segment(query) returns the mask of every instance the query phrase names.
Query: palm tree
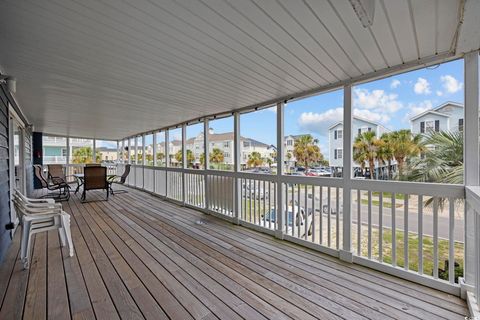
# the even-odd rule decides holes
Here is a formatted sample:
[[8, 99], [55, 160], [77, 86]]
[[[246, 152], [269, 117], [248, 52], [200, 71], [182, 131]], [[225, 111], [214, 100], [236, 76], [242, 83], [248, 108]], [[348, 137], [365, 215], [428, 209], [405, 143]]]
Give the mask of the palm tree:
[[163, 162], [165, 157], [165, 154], [161, 152], [157, 152], [157, 161]]
[[210, 152], [209, 157], [210, 164], [211, 163], [219, 164], [224, 162], [224, 155], [222, 151], [218, 148], [213, 148], [212, 152]]
[[293, 153], [296, 158], [298, 163], [299, 163], [305, 167], [308, 170], [309, 164], [323, 160], [323, 156], [320, 151], [320, 149], [317, 144], [318, 141], [310, 135], [303, 135], [295, 141], [294, 149]]
[[[187, 165], [191, 164], [195, 161], [195, 157], [192, 151], [188, 149], [186, 151], [186, 159]], [[175, 158], [178, 163], [181, 163], [182, 161], [182, 149], [181, 149], [175, 154]]]
[[[92, 163], [93, 155], [93, 148], [89, 147], [79, 147], [81, 148], [76, 148], [73, 150], [72, 157], [72, 163], [79, 164], [85, 164]], [[101, 152], [97, 152], [95, 162], [100, 162], [101, 160]]]
[[377, 154], [377, 160], [383, 164], [387, 163], [388, 169], [387, 167], [388, 173], [388, 179], [392, 179], [392, 169], [391, 171], [392, 162], [394, 158], [394, 147], [393, 140], [391, 136], [391, 133], [384, 133], [380, 138], [379, 149], [378, 147]]
[[359, 134], [356, 138], [353, 147], [353, 159], [362, 166], [362, 172], [367, 160], [370, 172], [370, 179], [373, 179], [373, 174], [375, 165], [375, 161], [377, 158], [377, 152], [379, 148], [380, 142], [376, 137], [375, 131], [370, 131]]
[[408, 180], [414, 181], [425, 182], [447, 183], [452, 184], [463, 184], [463, 133], [458, 131], [452, 132], [446, 130], [441, 132], [432, 132], [425, 136], [424, 145], [433, 147], [426, 147], [426, 150], [421, 157], [414, 159], [410, 165], [411, 169], [408, 175]]
[[420, 155], [420, 153], [424, 151], [425, 147], [422, 143], [422, 136], [418, 134], [414, 135], [410, 130], [406, 129], [395, 131], [390, 134], [392, 140], [393, 148], [393, 156], [397, 162], [400, 181], [404, 178], [404, 172], [405, 164], [410, 157], [414, 157]]
[[248, 155], [247, 165], [250, 167], [252, 166], [254, 167], [261, 166], [263, 163], [263, 158], [262, 158], [260, 153], [255, 151]]

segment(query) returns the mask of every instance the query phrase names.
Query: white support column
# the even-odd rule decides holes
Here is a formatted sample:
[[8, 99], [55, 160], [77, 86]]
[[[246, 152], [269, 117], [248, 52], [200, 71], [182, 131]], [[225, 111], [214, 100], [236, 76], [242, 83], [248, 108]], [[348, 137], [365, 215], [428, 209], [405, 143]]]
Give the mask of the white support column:
[[168, 128], [165, 132], [165, 147], [164, 145], [165, 151], [164, 149], [165, 157], [165, 197], [168, 198], [168, 190], [169, 192], [168, 185], [169, 187], [168, 178], [168, 167], [170, 166], [169, 159], [169, 132]]
[[117, 163], [119, 162], [120, 158], [120, 151], [119, 153], [120, 144], [118, 140], [116, 142], [116, 155]]
[[351, 93], [352, 89], [350, 84], [344, 87], [344, 99], [343, 132], [343, 167], [342, 171], [343, 177], [343, 235], [343, 246], [340, 252], [340, 259], [350, 262], [353, 262], [353, 256], [351, 248], [351, 227], [352, 223], [351, 214], [351, 186], [350, 182], [352, 178], [352, 97]]
[[[68, 171], [68, 167], [70, 163], [70, 153], [71, 155], [70, 148], [70, 138], [68, 137], [66, 137], [66, 163], [67, 169]], [[68, 172], [65, 172], [66, 175], [68, 175]]]
[[185, 171], [184, 171], [187, 167], [187, 160], [186, 139], [186, 124], [183, 124], [181, 128], [182, 132], [182, 170], [183, 168], [182, 175], [182, 202], [184, 206], [186, 201], [186, 195], [185, 197], [186, 192]]
[[204, 184], [205, 192], [205, 209], [209, 210], [209, 192], [208, 175], [207, 173], [209, 169], [209, 142], [208, 138], [209, 132], [209, 119], [205, 117], [204, 122], [204, 133], [203, 131], [204, 139], [204, 180], [205, 186]]
[[[157, 163], [157, 132], [154, 132], [153, 135], [153, 167], [156, 167]], [[156, 187], [156, 176], [157, 174], [155, 170], [152, 171], [153, 175], [153, 185], [152, 189], [155, 194], [157, 192]]]
[[93, 157], [92, 162], [95, 163], [96, 163], [96, 139], [93, 139]]
[[[479, 59], [478, 50], [465, 55], [464, 60], [465, 106], [464, 110], [465, 114], [464, 119], [464, 183], [468, 186], [478, 186], [480, 181], [479, 166], [480, 166], [479, 155]], [[476, 274], [477, 270], [480, 266], [476, 264], [475, 257], [476, 244], [475, 241], [475, 211], [470, 206], [465, 206], [465, 247], [464, 276], [462, 290], [462, 297], [466, 294], [467, 288], [475, 286]]]
[[142, 168], [142, 189], [145, 189], [145, 164], [146, 160], [145, 147], [145, 134], [142, 134], [142, 162], [141, 160]]
[[130, 138], [127, 138], [127, 149], [128, 147], [127, 154], [127, 163], [130, 164], [131, 164], [131, 155], [130, 157], [131, 150], [132, 145], [131, 147], [131, 145]]
[[276, 215], [277, 221], [275, 235], [276, 238], [283, 239], [284, 233], [284, 218], [285, 214], [283, 196], [283, 185], [281, 182], [281, 178], [284, 172], [284, 102], [280, 102], [276, 104], [277, 116], [276, 122], [277, 128], [277, 178], [276, 182], [275, 182], [277, 186], [276, 191], [276, 197], [277, 201], [276, 206]]
[[[240, 131], [240, 115], [237, 111], [234, 114], [234, 172], [237, 173], [241, 171], [241, 166]], [[235, 223], [239, 224], [240, 219], [241, 201], [241, 180], [235, 174], [234, 183], [234, 215]]]

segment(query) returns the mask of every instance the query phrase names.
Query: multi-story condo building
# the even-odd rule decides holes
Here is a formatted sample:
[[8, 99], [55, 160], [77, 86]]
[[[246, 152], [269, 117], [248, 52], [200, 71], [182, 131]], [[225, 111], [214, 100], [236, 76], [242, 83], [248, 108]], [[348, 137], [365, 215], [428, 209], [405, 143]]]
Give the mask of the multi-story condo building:
[[[334, 170], [338, 170], [343, 168], [343, 138], [344, 140], [343, 122], [341, 121], [329, 127], [329, 164]], [[375, 132], [377, 137], [379, 137], [384, 133], [390, 130], [378, 123], [362, 118], [354, 116], [352, 123], [352, 134], [355, 136], [364, 132], [371, 131]], [[354, 163], [354, 167], [359, 167], [359, 164]], [[378, 168], [378, 163], [376, 163], [374, 167]]]
[[[93, 139], [71, 138], [70, 137], [69, 142], [67, 145], [67, 138], [63, 137], [51, 136], [43, 136], [43, 160], [44, 164], [67, 164], [67, 155], [68, 153], [72, 157], [74, 150], [80, 148], [85, 147], [89, 147], [93, 149]], [[106, 153], [102, 160], [107, 160], [105, 157], [109, 158], [108, 160], [115, 160], [117, 159], [116, 149], [109, 149]], [[67, 154], [67, 148], [70, 150]], [[101, 148], [98, 148], [99, 153]]]
[[[219, 133], [214, 133], [211, 128], [208, 136], [209, 144], [209, 150], [211, 151], [216, 148], [222, 151], [224, 158], [224, 164], [233, 165], [234, 161], [234, 136], [233, 132]], [[240, 150], [241, 166], [247, 166], [248, 156], [253, 152], [259, 152], [262, 158], [273, 158], [274, 154], [276, 150], [274, 146], [263, 143], [254, 139], [244, 137], [240, 137]], [[204, 142], [203, 131], [195, 137], [191, 138], [186, 141], [186, 148], [194, 153], [195, 160], [195, 164], [199, 164], [201, 155], [204, 153]], [[169, 151], [171, 162], [173, 165], [177, 162], [174, 155], [182, 149], [181, 140], [174, 140], [169, 143]], [[164, 150], [165, 143], [163, 142], [158, 144], [158, 150]]]
[[426, 111], [410, 118], [411, 131], [416, 134], [423, 133], [446, 131], [463, 131], [464, 115], [464, 108], [462, 104], [451, 102], [446, 102], [446, 103]]

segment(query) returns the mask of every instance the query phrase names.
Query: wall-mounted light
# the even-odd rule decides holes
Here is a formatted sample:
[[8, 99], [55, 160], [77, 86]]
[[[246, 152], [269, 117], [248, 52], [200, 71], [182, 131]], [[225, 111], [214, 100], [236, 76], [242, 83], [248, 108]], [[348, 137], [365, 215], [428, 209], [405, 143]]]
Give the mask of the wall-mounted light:
[[14, 77], [7, 75], [0, 75], [0, 81], [4, 81], [7, 85], [8, 90], [12, 93], [15, 93], [16, 91], [16, 80]]

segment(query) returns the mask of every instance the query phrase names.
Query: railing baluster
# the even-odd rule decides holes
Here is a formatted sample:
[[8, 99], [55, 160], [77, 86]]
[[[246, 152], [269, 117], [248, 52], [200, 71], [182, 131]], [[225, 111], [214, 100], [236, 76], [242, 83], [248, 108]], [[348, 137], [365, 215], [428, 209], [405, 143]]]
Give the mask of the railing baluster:
[[419, 195], [418, 198], [418, 239], [419, 237], [418, 244], [418, 270], [419, 274], [423, 274], [423, 195]]
[[319, 242], [322, 246], [323, 244], [323, 186], [320, 186], [319, 195], [319, 208], [320, 212], [319, 225]]
[[382, 262], [383, 262], [383, 192], [380, 191], [379, 194], [379, 261]]
[[395, 193], [391, 193], [391, 223], [392, 243], [392, 265], [395, 266], [397, 265], [396, 252], [396, 201], [396, 195]]
[[357, 191], [357, 253], [360, 257], [362, 255], [361, 248], [361, 234], [362, 230], [361, 225], [361, 191], [359, 188]]
[[305, 240], [308, 240], [308, 230], [307, 232], [308, 226], [308, 205], [308, 187], [309, 186], [305, 185], [305, 200], [304, 217], [304, 224], [305, 228], [304, 233]]
[[328, 231], [327, 238], [327, 243], [328, 247], [331, 247], [331, 187], [328, 187], [327, 203], [328, 207], [327, 218], [327, 233]]
[[286, 228], [285, 231], [286, 234], [288, 234], [288, 202], [289, 204], [288, 197], [288, 184], [285, 183], [285, 212], [280, 207], [279, 210], [280, 210], [282, 215], [284, 215], [284, 220], [283, 218], [284, 224], [284, 226], [281, 226]]
[[[294, 219], [295, 203], [294, 187], [294, 184], [292, 184], [291, 191], [291, 201], [292, 215], [292, 219], [291, 234], [293, 237], [294, 233], [295, 225]], [[289, 215], [288, 210], [287, 208], [287, 216]], [[288, 217], [287, 218], [288, 220]]]
[[336, 231], [335, 236], [336, 234], [336, 249], [339, 250], [340, 248], [340, 217], [339, 219], [340, 214], [339, 189], [338, 187], [335, 188], [336, 192]]
[[295, 215], [294, 216], [294, 224], [298, 225], [297, 226], [297, 237], [300, 238], [301, 236], [301, 225], [300, 221], [301, 213], [300, 199], [301, 189], [301, 184], [298, 184], [297, 187], [297, 211]]
[[370, 260], [372, 256], [372, 192], [370, 189], [368, 192], [368, 211], [367, 215], [368, 223], [368, 240], [367, 245], [368, 243], [367, 255]]
[[257, 224], [257, 207], [256, 203], [257, 195], [257, 190], [256, 188], [257, 180], [253, 180], [253, 204], [254, 220], [254, 224]]
[[263, 181], [263, 227], [266, 227], [266, 198], [267, 194], [266, 187], [266, 183], [264, 179]]
[[315, 214], [316, 216], [315, 207], [315, 185], [312, 185], [312, 219], [311, 217], [312, 223], [311, 222], [312, 228], [312, 242], [315, 243], [315, 231], [316, 227], [315, 222]]
[[409, 196], [408, 194], [404, 194], [404, 266], [405, 270], [409, 270], [409, 218], [408, 220], [409, 211], [408, 213], [409, 207], [408, 209], [409, 203]]
[[433, 269], [433, 277], [438, 280], [438, 213], [439, 201], [438, 197], [435, 197], [433, 201], [433, 258], [434, 262]]
[[251, 224], [252, 220], [252, 190], [251, 179], [249, 179], [249, 186], [248, 190], [249, 200], [249, 221]]
[[449, 259], [448, 257], [449, 265], [448, 271], [449, 273], [449, 282], [453, 284], [454, 282], [455, 284], [455, 257], [454, 255], [455, 251], [454, 244], [455, 238], [454, 240], [455, 234], [454, 235], [455, 227], [455, 216], [454, 212], [455, 200], [454, 198], [449, 198], [449, 254]]

